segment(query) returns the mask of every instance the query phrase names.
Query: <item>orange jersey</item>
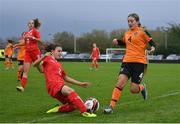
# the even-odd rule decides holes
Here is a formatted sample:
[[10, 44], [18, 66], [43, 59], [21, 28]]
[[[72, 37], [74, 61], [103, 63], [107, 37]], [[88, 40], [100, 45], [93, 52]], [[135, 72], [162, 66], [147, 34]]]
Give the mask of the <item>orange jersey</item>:
[[23, 60], [24, 62], [25, 49], [25, 42], [22, 38], [19, 42], [19, 45], [16, 47], [19, 49], [18, 53], [17, 60]]
[[123, 41], [126, 45], [126, 51], [125, 55], [123, 59], [123, 62], [133, 62], [147, 64], [146, 51], [145, 53], [147, 46], [148, 42], [152, 39], [143, 31], [139, 28], [135, 28], [137, 29], [129, 30], [125, 33], [125, 34], [123, 38]]
[[13, 44], [12, 43], [8, 43], [5, 49], [5, 55], [10, 56], [14, 55], [13, 54]]

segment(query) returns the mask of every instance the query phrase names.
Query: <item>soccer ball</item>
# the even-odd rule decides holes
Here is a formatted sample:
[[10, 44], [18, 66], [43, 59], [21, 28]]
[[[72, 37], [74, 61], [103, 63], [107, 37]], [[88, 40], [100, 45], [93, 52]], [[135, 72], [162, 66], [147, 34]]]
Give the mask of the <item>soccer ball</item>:
[[85, 102], [85, 104], [87, 111], [88, 112], [92, 113], [95, 112], [99, 109], [99, 105], [100, 105], [98, 100], [97, 99], [90, 97], [92, 98], [88, 98]]

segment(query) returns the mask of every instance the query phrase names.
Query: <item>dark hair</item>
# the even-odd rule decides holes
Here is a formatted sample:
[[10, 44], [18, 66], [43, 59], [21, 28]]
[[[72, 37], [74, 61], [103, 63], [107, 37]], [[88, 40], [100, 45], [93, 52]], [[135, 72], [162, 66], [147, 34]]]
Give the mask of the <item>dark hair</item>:
[[21, 33], [21, 36], [24, 36], [26, 32], [25, 31]]
[[134, 13], [132, 13], [127, 16], [129, 17], [133, 17], [136, 21], [140, 21], [138, 14]]
[[58, 47], [62, 47], [60, 45], [51, 43], [50, 44], [46, 44], [45, 49], [46, 52], [51, 52], [51, 50], [55, 50], [57, 46]]
[[6, 41], [9, 43], [13, 43], [13, 41], [9, 39]]
[[37, 28], [41, 26], [41, 23], [38, 18], [34, 19], [33, 18], [34, 23], [34, 27]]

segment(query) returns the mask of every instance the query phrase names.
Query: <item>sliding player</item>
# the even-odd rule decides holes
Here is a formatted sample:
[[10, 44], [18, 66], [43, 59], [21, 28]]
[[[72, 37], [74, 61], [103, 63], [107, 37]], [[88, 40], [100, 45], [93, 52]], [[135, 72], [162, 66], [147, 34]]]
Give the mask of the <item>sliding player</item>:
[[90, 83], [86, 82], [81, 82], [74, 79], [68, 76], [65, 72], [61, 64], [55, 59], [59, 59], [61, 56], [62, 49], [60, 46], [52, 44], [50, 44], [46, 47], [46, 51], [49, 52], [49, 53], [45, 55], [45, 56], [38, 59], [34, 62], [34, 66], [38, 67], [38, 70], [43, 73], [44, 73], [46, 80], [46, 87], [49, 95], [54, 98], [61, 102], [63, 104], [62, 106], [58, 106], [46, 112], [46, 113], [61, 112], [71, 112], [75, 110], [76, 109], [80, 110], [82, 116], [87, 117], [96, 117], [96, 115], [92, 113], [88, 113], [83, 101], [81, 99], [77, 93], [72, 88], [67, 85], [66, 85], [65, 81], [69, 83], [83, 87], [86, 87], [90, 85]]

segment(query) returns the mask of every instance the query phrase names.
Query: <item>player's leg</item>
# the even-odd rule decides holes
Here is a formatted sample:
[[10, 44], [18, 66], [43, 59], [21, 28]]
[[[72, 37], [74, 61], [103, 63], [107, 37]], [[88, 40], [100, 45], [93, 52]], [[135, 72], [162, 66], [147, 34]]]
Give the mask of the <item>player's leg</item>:
[[64, 85], [61, 90], [61, 92], [65, 97], [66, 95], [68, 99], [70, 103], [71, 103], [77, 107], [81, 112], [81, 113], [86, 112], [86, 108], [83, 101], [82, 100], [75, 91], [71, 88], [65, 85]]
[[78, 94], [71, 88], [65, 85], [64, 85], [61, 90], [61, 92], [65, 97], [66, 95], [69, 102], [70, 103], [78, 109], [79, 109], [82, 114], [82, 116], [87, 117], [96, 117], [96, 115], [95, 114], [87, 113], [87, 110], [84, 104], [84, 103]]
[[128, 80], [128, 76], [124, 74], [120, 74], [118, 78], [118, 79], [117, 83], [112, 92], [112, 97], [111, 98], [110, 105], [106, 108], [104, 109], [104, 113], [113, 113], [113, 109], [115, 108], [116, 104], [121, 97], [122, 91], [126, 84]]
[[53, 98], [55, 98], [63, 104], [64, 105], [58, 105], [51, 109], [46, 112], [47, 113], [64, 112], [71, 112], [75, 110], [76, 108], [74, 105], [69, 103], [68, 100], [67, 96], [65, 96], [60, 93], [59, 93]]
[[144, 76], [144, 66], [145, 68], [144, 64], [139, 63], [135, 63], [132, 67], [134, 71], [133, 70], [132, 76], [131, 83], [132, 81], [130, 88], [131, 93], [137, 93], [141, 92], [142, 95], [145, 101], [147, 98], [147, 92], [146, 85], [144, 84], [140, 84]]
[[8, 57], [8, 55], [6, 55], [4, 65], [5, 63], [5, 69], [8, 70], [9, 70], [10, 66], [10, 61]]
[[23, 92], [26, 86], [27, 82], [28, 75], [30, 68], [31, 63], [27, 62], [24, 62], [23, 69], [23, 75], [21, 81], [21, 85], [16, 87], [17, 90]]
[[12, 55], [10, 55], [8, 56], [9, 60], [9, 67], [12, 69], [14, 69], [14, 63], [13, 65]]
[[97, 58], [95, 61], [95, 66], [97, 70], [99, 66]]
[[131, 70], [128, 63], [122, 63], [119, 77], [118, 76], [118, 80], [114, 89], [113, 90], [111, 99], [109, 107], [108, 107], [104, 109], [104, 113], [113, 113], [113, 109], [114, 109], [117, 102], [120, 98], [122, 93], [122, 91], [126, 84], [130, 76], [131, 72]]
[[22, 76], [23, 72], [23, 61], [19, 60], [18, 61], [18, 67], [17, 78], [18, 82], [21, 81]]
[[95, 65], [94, 58], [92, 58], [91, 69], [90, 67], [91, 70], [95, 68]]

